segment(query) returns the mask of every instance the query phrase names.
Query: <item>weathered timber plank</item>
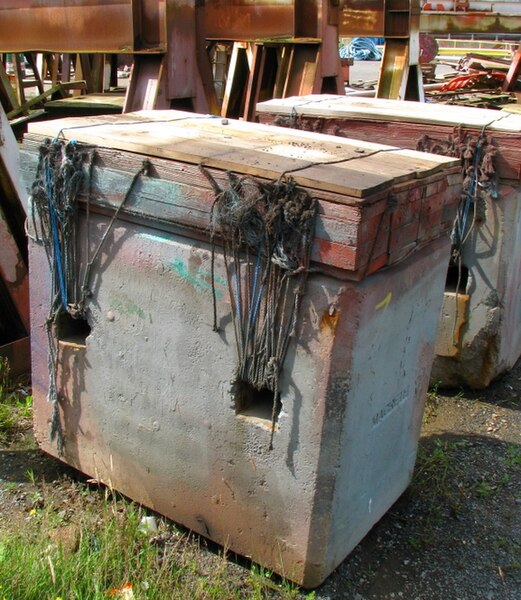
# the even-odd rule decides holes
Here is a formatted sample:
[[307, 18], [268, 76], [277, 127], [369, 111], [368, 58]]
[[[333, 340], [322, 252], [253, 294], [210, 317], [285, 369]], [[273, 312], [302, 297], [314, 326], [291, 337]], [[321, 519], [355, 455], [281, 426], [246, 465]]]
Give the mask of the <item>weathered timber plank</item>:
[[[414, 187], [410, 182], [396, 186], [395, 205], [390, 211], [387, 197], [382, 197], [373, 203], [360, 206], [342, 205], [320, 198], [312, 260], [316, 263], [350, 272], [356, 277], [366, 275], [366, 268], [374, 269], [382, 263], [381, 256], [385, 255], [385, 264], [403, 255], [402, 246], [409, 246], [413, 241], [416, 249], [450, 228], [453, 215], [443, 216], [441, 212], [451, 202], [444, 197], [447, 193], [455, 202], [458, 196], [457, 190], [451, 192], [442, 173], [421, 180], [421, 187]], [[208, 239], [211, 207], [214, 200], [214, 192], [207, 179], [192, 165], [195, 174], [181, 182], [163, 178], [164, 170], [154, 158], [151, 177], [140, 177], [120, 214], [121, 219], [148, 222], [155, 228], [168, 231], [175, 231], [202, 239]], [[99, 165], [94, 168], [90, 191], [91, 209], [111, 214], [120, 206], [128, 190], [133, 174], [132, 168], [123, 171], [107, 166], [107, 150]], [[38, 156], [34, 150], [23, 150], [22, 174], [26, 185], [30, 186], [35, 173]], [[436, 196], [432, 206], [422, 202], [428, 189]], [[212, 175], [222, 185], [225, 181], [225, 174], [213, 170]], [[436, 212], [435, 219], [428, 217], [432, 207]], [[134, 155], [132, 163], [139, 166], [139, 160]], [[416, 236], [411, 235], [412, 230], [419, 232]], [[88, 192], [85, 187], [83, 201]]]
[[[376, 192], [396, 177], [425, 176], [447, 163], [447, 159], [420, 156], [404, 155], [398, 150], [373, 144], [364, 148], [364, 143], [316, 136], [310, 133], [229, 121], [208, 117], [185, 117], [186, 113], [178, 115], [176, 111], [153, 111], [161, 114], [150, 117], [149, 110], [123, 116], [116, 120], [112, 119], [105, 123], [87, 118], [77, 121], [66, 119], [48, 123], [33, 123], [29, 129], [30, 133], [54, 137], [58, 133], [65, 138], [117, 149], [214, 167], [274, 179], [285, 173], [291, 173], [300, 184], [363, 198]], [[380, 151], [388, 154], [378, 168], [371, 154]], [[414, 170], [406, 165], [415, 157]]]
[[[212, 167], [227, 171], [275, 180], [284, 174], [293, 176], [298, 184], [318, 190], [338, 193], [336, 201], [341, 204], [354, 202], [362, 198], [370, 200], [373, 195], [388, 188], [393, 181], [392, 176], [376, 172], [372, 176], [351, 166], [351, 161], [344, 164], [324, 164], [316, 165], [311, 161], [279, 156], [265, 152], [257, 152], [249, 150], [235, 151], [231, 145], [228, 150], [208, 142], [205, 144], [206, 154], [197, 164], [193, 160], [193, 150], [200, 152], [201, 143], [183, 139], [176, 144], [176, 161], [208, 168]], [[167, 159], [172, 153], [170, 148], [155, 147], [153, 156]], [[81, 139], [89, 144], [95, 143], [89, 135]], [[28, 140], [36, 141], [34, 134]]]
[[[419, 141], [424, 135], [444, 141], [461, 127], [462, 133], [477, 136], [483, 131], [491, 138], [498, 150], [495, 161], [498, 177], [520, 181], [521, 169], [521, 155], [519, 151], [521, 136], [521, 115], [508, 115], [504, 112], [492, 110], [429, 104], [424, 106], [416, 103], [366, 99], [352, 99], [337, 96], [330, 97], [331, 101], [310, 101], [306, 104], [303, 98], [288, 98], [272, 104], [268, 102], [259, 104], [261, 121], [267, 123], [279, 122], [282, 117], [286, 124], [297, 123], [295, 115], [299, 115], [297, 126], [350, 139], [390, 144], [398, 147], [415, 149]], [[274, 111], [278, 105], [281, 112]], [[293, 102], [297, 103], [293, 112]], [[329, 104], [333, 108], [328, 112]]]
[[[324, 124], [324, 131], [331, 132], [336, 131], [339, 136], [361, 137], [359, 139], [385, 140], [403, 148], [415, 148], [422, 137], [426, 135], [435, 139], [444, 141], [454, 134], [454, 127], [434, 125], [427, 128], [424, 124], [404, 123], [399, 125], [395, 123], [361, 121], [353, 119], [343, 122], [340, 129], [338, 123], [330, 122]], [[521, 138], [521, 133], [508, 133], [491, 131], [489, 135], [498, 150], [495, 160], [498, 176], [502, 179], [519, 181], [521, 170], [521, 156], [519, 149]], [[469, 128], [463, 128], [462, 132], [478, 136], [480, 131]]]
[[[319, 216], [311, 259], [323, 269], [335, 269], [346, 272], [343, 277], [362, 278], [369, 273], [404, 257], [449, 229], [458, 197], [461, 176], [449, 185], [449, 178], [459, 171], [459, 161], [372, 143], [367, 143], [320, 135], [310, 132], [237, 123], [183, 113], [155, 111], [149, 121], [140, 120], [139, 115], [148, 119], [148, 113], [127, 115], [117, 121], [101, 122], [97, 119], [65, 119], [54, 123], [64, 137], [76, 139], [97, 158], [91, 188], [93, 209], [110, 214], [119, 206], [125, 196], [133, 176], [146, 158], [151, 166], [148, 176], [140, 178], [121, 213], [123, 219], [151, 222], [153, 227], [203, 239], [209, 239], [210, 210], [216, 194], [210, 179], [222, 190], [228, 183], [227, 170], [263, 181], [274, 180], [285, 174], [294, 176], [298, 184], [319, 200]], [[35, 173], [38, 150], [43, 135], [53, 130], [47, 124], [32, 128], [24, 140], [24, 147], [32, 159], [27, 160], [27, 171]], [[78, 127], [78, 123], [87, 124], [94, 122], [94, 126]]]
[[261, 114], [268, 113], [292, 116], [317, 116], [331, 118], [344, 118], [355, 117], [361, 119], [405, 123], [409, 122], [436, 125], [462, 126], [480, 129], [484, 127], [493, 131], [516, 132], [521, 131], [521, 116], [512, 114], [507, 117], [501, 112], [495, 110], [427, 103], [365, 98], [351, 98], [347, 96], [329, 95], [310, 95], [306, 96], [270, 100], [257, 104], [257, 112]]
[[[142, 177], [136, 183], [121, 212], [121, 217], [130, 217], [136, 220], [147, 221], [156, 227], [159, 223], [173, 227], [177, 226], [190, 231], [197, 230], [207, 240], [210, 236], [210, 213], [214, 198], [214, 192], [210, 186], [204, 187], [175, 182], [157, 177]], [[321, 199], [315, 231], [315, 242], [312, 254], [313, 260], [320, 263], [327, 263], [342, 269], [355, 270], [357, 255], [359, 210], [353, 215], [353, 209], [339, 212], [338, 207], [330, 202]], [[112, 213], [121, 205], [130, 186], [133, 174], [104, 167], [94, 169], [89, 191], [89, 183], [85, 182], [81, 200], [85, 202], [87, 195], [90, 194], [92, 212], [103, 208], [107, 212]], [[22, 150], [23, 161], [22, 176], [25, 183], [29, 188], [36, 171], [38, 156], [33, 152]], [[200, 173], [200, 182], [206, 183], [206, 179]], [[331, 255], [332, 246], [337, 250]]]

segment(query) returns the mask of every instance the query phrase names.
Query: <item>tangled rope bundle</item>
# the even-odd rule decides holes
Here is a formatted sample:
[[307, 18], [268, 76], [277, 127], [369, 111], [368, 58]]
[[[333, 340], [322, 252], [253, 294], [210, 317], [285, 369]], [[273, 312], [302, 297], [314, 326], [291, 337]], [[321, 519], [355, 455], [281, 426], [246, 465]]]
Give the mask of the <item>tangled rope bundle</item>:
[[[279, 381], [290, 339], [296, 335], [297, 317], [309, 270], [310, 255], [318, 203], [290, 177], [267, 183], [248, 177], [240, 177], [229, 172], [227, 185], [223, 190], [207, 171], [203, 171], [212, 183], [216, 196], [211, 213], [212, 249], [212, 277], [215, 263], [215, 237], [218, 233], [223, 242], [225, 267], [227, 274], [238, 360], [235, 376], [236, 387], [246, 383], [257, 391], [268, 390], [273, 393], [271, 449], [275, 424], [277, 407], [280, 403]], [[214, 330], [217, 330], [216, 296], [214, 291]]]
[[[99, 243], [90, 257], [89, 226], [90, 187], [95, 154], [94, 150], [73, 141], [67, 142], [58, 138], [47, 140], [40, 146], [38, 168], [31, 192], [33, 209], [33, 225], [36, 241], [41, 242], [45, 250], [51, 275], [51, 301], [45, 325], [48, 339], [48, 363], [49, 381], [48, 400], [53, 406], [50, 436], [52, 440], [56, 440], [59, 453], [63, 450], [63, 433], [59, 418], [59, 397], [57, 383], [58, 353], [58, 335], [56, 331], [60, 315], [67, 314], [74, 320], [86, 319], [86, 305], [90, 292], [89, 287], [91, 270], [110, 231], [121, 209], [130, 195], [139, 176], [148, 171], [149, 161], [144, 161], [142, 168], [135, 174], [125, 196], [113, 215]], [[86, 199], [87, 234], [85, 238], [86, 247], [82, 265], [80, 255], [78, 233], [78, 214], [79, 196], [87, 183], [89, 188]]]
[[496, 153], [496, 149], [491, 138], [485, 135], [485, 129], [476, 137], [464, 132], [460, 125], [447, 140], [438, 140], [425, 135], [418, 141], [417, 150], [462, 159], [462, 170], [464, 175], [462, 196], [458, 206], [457, 214], [452, 233], [453, 259], [459, 259], [462, 248], [478, 219], [479, 202], [488, 199], [496, 199], [498, 194], [497, 185], [497, 178], [494, 160]]
[[56, 380], [57, 374], [58, 350], [55, 328], [59, 315], [67, 311], [74, 318], [84, 318], [84, 295], [79, 290], [77, 273], [79, 269], [76, 234], [78, 214], [77, 206], [78, 196], [84, 182], [85, 176], [83, 165], [87, 154], [74, 142], [66, 144], [61, 140], [46, 140], [40, 147], [37, 174], [31, 190], [33, 207], [33, 226], [37, 240], [42, 242], [47, 258], [51, 275], [51, 301], [46, 324], [49, 351], [48, 356], [49, 387], [48, 400], [53, 405], [53, 411], [50, 436], [52, 440], [57, 439], [58, 451], [62, 453], [63, 443], [62, 429], [59, 421], [58, 404], [59, 400]]

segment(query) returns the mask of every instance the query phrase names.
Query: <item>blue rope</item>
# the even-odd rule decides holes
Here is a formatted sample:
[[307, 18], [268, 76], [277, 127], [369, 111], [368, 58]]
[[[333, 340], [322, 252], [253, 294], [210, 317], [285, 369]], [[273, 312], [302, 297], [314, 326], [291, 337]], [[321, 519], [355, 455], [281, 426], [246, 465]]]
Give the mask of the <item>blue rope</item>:
[[239, 283], [239, 277], [238, 272], [236, 267], [235, 274], [235, 288], [236, 304], [236, 308], [237, 318], [240, 319], [242, 314], [241, 300], [240, 296]]
[[261, 251], [260, 249], [257, 258], [254, 273], [252, 294], [249, 319], [248, 328], [251, 328], [256, 319], [264, 285], [262, 283], [257, 294], [258, 281], [261, 264]]
[[48, 164], [46, 170], [48, 204], [52, 233], [54, 253], [54, 259], [58, 274], [58, 280], [60, 291], [60, 296], [63, 308], [67, 309], [68, 301], [67, 290], [64, 277], [61, 250], [60, 246], [56, 212], [53, 203], [53, 191], [51, 170]]
[[465, 200], [463, 204], [463, 208], [459, 210], [459, 214], [460, 218], [458, 220], [460, 224], [458, 232], [459, 239], [458, 242], [461, 243], [464, 239], [471, 205], [475, 202], [474, 195], [477, 183], [477, 170], [481, 155], [482, 141], [480, 138], [477, 143], [476, 151], [473, 158], [473, 169]]
[[382, 53], [375, 44], [384, 42], [379, 38], [364, 38], [358, 37], [353, 39], [347, 47], [342, 47], [339, 51], [341, 58], [351, 58], [358, 61], [369, 60], [367, 61], [376, 60], [382, 60]]

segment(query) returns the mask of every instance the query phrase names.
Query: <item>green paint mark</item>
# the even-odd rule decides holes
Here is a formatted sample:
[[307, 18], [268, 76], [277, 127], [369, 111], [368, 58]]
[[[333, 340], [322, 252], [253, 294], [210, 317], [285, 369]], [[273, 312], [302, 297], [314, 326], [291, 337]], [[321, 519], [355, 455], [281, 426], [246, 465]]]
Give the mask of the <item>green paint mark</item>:
[[[190, 272], [187, 267], [186, 262], [181, 258], [176, 258], [168, 265], [179, 274], [182, 278], [193, 286], [197, 291], [205, 293], [211, 292], [212, 288], [211, 272], [199, 268], [194, 272]], [[216, 299], [222, 299], [224, 295], [224, 291], [218, 287], [226, 288], [226, 280], [216, 274], [214, 277]]]
[[145, 313], [141, 308], [131, 301], [118, 298], [112, 298], [110, 304], [111, 308], [121, 315], [134, 315], [141, 319], [145, 319]]

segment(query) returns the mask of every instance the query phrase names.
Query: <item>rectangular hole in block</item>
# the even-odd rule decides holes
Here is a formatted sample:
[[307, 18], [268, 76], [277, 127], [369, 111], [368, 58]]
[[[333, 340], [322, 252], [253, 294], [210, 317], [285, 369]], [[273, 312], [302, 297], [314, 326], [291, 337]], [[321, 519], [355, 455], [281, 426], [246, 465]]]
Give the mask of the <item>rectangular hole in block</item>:
[[57, 318], [56, 326], [57, 340], [61, 343], [84, 347], [86, 346], [86, 338], [91, 332], [91, 328], [86, 319], [78, 318], [73, 318], [69, 313], [63, 312]]
[[469, 273], [468, 268], [462, 265], [449, 264], [446, 281], [445, 290], [451, 292], [466, 293], [468, 283]]
[[267, 388], [257, 389], [245, 382], [240, 381], [236, 383], [234, 395], [235, 410], [237, 415], [263, 420], [271, 425], [272, 419], [274, 402], [276, 403], [275, 408], [275, 422], [277, 422], [282, 406], [280, 398], [275, 399], [274, 392]]

